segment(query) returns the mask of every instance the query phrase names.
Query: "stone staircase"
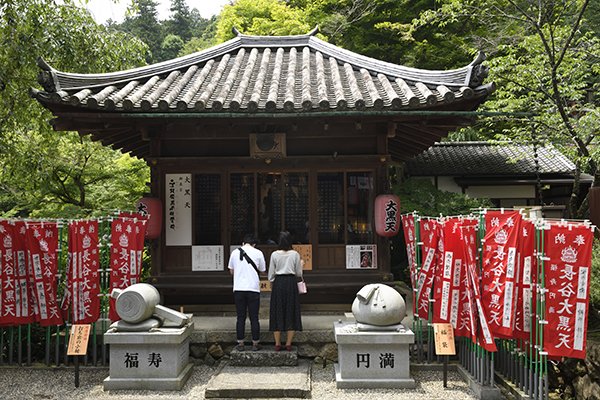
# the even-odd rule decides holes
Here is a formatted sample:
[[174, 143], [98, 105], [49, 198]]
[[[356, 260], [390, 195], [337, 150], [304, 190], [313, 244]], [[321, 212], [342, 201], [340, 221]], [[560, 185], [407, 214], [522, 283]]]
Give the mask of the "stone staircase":
[[297, 348], [293, 347], [290, 352], [284, 350], [276, 352], [273, 346], [264, 346], [260, 351], [240, 351], [233, 349], [230, 353], [230, 358], [208, 383], [205, 392], [205, 398], [309, 398], [311, 390], [311, 367], [312, 363], [308, 360], [299, 360]]

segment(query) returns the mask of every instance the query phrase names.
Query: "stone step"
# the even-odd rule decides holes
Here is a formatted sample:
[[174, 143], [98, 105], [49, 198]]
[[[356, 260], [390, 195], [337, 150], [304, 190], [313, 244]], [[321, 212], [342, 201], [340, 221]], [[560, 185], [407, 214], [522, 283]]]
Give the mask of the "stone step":
[[210, 379], [205, 390], [205, 398], [240, 398], [244, 399], [257, 398], [309, 398], [311, 390], [311, 363], [306, 360], [301, 360], [296, 366], [282, 367], [269, 366], [259, 367], [233, 366], [228, 363], [215, 375]]
[[274, 345], [264, 345], [260, 351], [252, 351], [250, 346], [246, 346], [244, 351], [240, 351], [234, 348], [231, 352], [229, 364], [233, 366], [254, 366], [258, 367], [267, 366], [294, 366], [298, 365], [298, 352], [296, 346], [292, 346], [292, 351], [286, 351], [284, 347], [280, 352], [275, 351]]

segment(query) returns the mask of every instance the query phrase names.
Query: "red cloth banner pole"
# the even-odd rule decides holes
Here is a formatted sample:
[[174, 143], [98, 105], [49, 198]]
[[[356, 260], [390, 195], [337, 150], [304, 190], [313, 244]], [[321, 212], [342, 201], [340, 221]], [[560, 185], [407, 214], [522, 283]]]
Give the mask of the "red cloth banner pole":
[[553, 222], [548, 222], [544, 239], [545, 259], [545, 308], [547, 322], [544, 326], [544, 341], [543, 346], [549, 357], [568, 357], [585, 359], [586, 351], [587, 328], [593, 235], [593, 229], [591, 225], [585, 223], [567, 222]]
[[42, 327], [62, 325], [63, 321], [57, 300], [57, 290], [58, 250], [58, 224], [55, 222], [26, 223], [26, 239], [28, 254], [30, 283], [31, 285], [32, 302], [35, 306], [35, 314], [36, 320]]
[[516, 284], [519, 273], [519, 266], [517, 258], [517, 245], [521, 230], [521, 224], [522, 216], [518, 210], [490, 210], [484, 215], [485, 225], [485, 234], [483, 246], [482, 281], [482, 301], [488, 320], [491, 332], [495, 337], [512, 338], [515, 321], [514, 312], [517, 298], [516, 289]]
[[421, 268], [418, 275], [417, 284], [418, 291], [416, 304], [418, 305], [416, 311], [419, 318], [428, 319], [429, 315], [429, 300], [432, 293], [434, 280], [438, 261], [440, 255], [439, 251], [440, 239], [440, 225], [438, 220], [422, 217], [419, 222], [420, 237], [423, 244], [422, 247], [423, 258]]
[[97, 321], [100, 315], [99, 241], [98, 232], [98, 221], [94, 220], [86, 221], [74, 221], [69, 224], [69, 255], [68, 280], [68, 294], [64, 299], [62, 307], [64, 311], [71, 305], [72, 324], [89, 324]]
[[[114, 220], [111, 225], [110, 286], [111, 293], [114, 288], [124, 289], [135, 283], [139, 283], [142, 266], [142, 256], [144, 248], [144, 240], [146, 229], [147, 220], [144, 218], [136, 218], [122, 216]], [[114, 322], [120, 319], [115, 309], [114, 299], [111, 299], [110, 304], [109, 318]]]
[[7, 220], [0, 220], [0, 326], [11, 326], [16, 324], [16, 312], [17, 306], [15, 294], [17, 284], [16, 280], [15, 269], [16, 259], [14, 245], [14, 226]]

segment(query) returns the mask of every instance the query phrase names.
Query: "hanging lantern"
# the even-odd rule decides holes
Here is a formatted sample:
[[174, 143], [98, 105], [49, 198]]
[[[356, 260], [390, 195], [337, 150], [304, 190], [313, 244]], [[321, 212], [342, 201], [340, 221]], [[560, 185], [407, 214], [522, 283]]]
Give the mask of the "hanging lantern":
[[375, 202], [375, 225], [377, 234], [384, 237], [389, 237], [397, 235], [400, 229], [400, 200], [398, 196], [391, 194], [384, 194], [376, 197]]
[[137, 201], [136, 208], [137, 212], [147, 217], [148, 219], [147, 227], [145, 235], [145, 238], [150, 239], [155, 239], [159, 237], [162, 229], [162, 204], [159, 198], [146, 196]]

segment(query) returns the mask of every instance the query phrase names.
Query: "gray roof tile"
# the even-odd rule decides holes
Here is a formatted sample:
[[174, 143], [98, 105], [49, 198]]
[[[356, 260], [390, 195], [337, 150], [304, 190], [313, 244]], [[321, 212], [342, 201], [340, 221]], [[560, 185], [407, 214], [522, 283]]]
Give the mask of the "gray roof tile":
[[273, 37], [240, 35], [225, 43], [194, 54], [161, 63], [125, 71], [101, 74], [79, 74], [57, 71], [41, 60], [40, 82], [45, 90], [32, 90], [32, 95], [48, 107], [55, 105], [102, 111], [146, 112], [232, 112], [249, 113], [272, 112], [311, 112], [345, 110], [349, 111], [427, 109], [477, 97], [486, 97], [493, 89], [493, 84], [482, 85], [488, 69], [482, 65], [482, 55], [465, 67], [447, 71], [433, 71], [405, 67], [377, 60], [348, 51], [320, 40], [312, 32], [306, 35]]
[[[533, 145], [510, 143], [468, 142], [447, 142], [445, 143], [437, 143], [426, 151], [406, 162], [406, 172], [411, 176], [449, 176], [472, 177], [515, 175], [536, 175], [536, 169]], [[571, 175], [575, 169], [575, 165], [566, 157], [551, 145], [537, 148], [539, 168], [540, 174], [566, 174]]]

